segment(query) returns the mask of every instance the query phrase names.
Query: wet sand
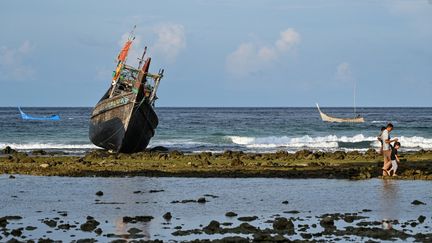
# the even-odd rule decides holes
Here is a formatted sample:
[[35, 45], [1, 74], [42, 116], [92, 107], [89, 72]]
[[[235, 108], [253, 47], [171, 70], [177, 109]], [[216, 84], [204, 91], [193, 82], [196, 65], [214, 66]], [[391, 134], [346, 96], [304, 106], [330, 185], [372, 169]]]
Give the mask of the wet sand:
[[[264, 154], [228, 151], [218, 154], [206, 152], [198, 154], [184, 154], [179, 151], [150, 151], [132, 154], [114, 154], [101, 150], [95, 150], [88, 153], [84, 156], [70, 156], [62, 154], [50, 154], [44, 151], [36, 150], [30, 153], [17, 152], [9, 148], [5, 148], [0, 158], [0, 174], [20, 174], [46, 176], [99, 176], [103, 177], [142, 176], [193, 177], [228, 177], [233, 178], [254, 177], [277, 178], [324, 178], [347, 179], [365, 179], [381, 177], [382, 156], [372, 149], [363, 154], [356, 151], [346, 153], [341, 151], [333, 152], [313, 152], [306, 150], [299, 151], [295, 153], [280, 152]], [[391, 178], [398, 179], [411, 179], [432, 180], [432, 151], [427, 151], [401, 153], [401, 161], [398, 171], [398, 176]]]

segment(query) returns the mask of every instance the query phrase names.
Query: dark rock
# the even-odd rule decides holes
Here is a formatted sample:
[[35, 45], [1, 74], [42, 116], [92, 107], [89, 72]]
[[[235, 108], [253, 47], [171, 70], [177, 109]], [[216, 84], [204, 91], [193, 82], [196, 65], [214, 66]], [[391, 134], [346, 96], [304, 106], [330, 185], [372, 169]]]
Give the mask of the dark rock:
[[244, 165], [243, 161], [241, 161], [237, 156], [235, 159], [234, 157], [231, 161], [230, 165], [234, 167], [238, 166], [242, 166]]
[[130, 217], [127, 216], [123, 217], [123, 222], [126, 223], [131, 223], [144, 222], [148, 222], [152, 220], [154, 218], [151, 216], [142, 216]]
[[212, 234], [217, 233], [220, 229], [220, 223], [218, 221], [212, 220], [207, 226], [203, 228], [204, 232], [206, 232], [208, 234]]
[[87, 221], [87, 222], [80, 225], [80, 229], [83, 231], [90, 232], [96, 229], [97, 227], [100, 223], [94, 219], [90, 219], [88, 220]]
[[7, 226], [8, 222], [6, 218], [5, 217], [1, 217], [3, 218], [0, 218], [0, 227], [5, 228]]
[[196, 201], [199, 203], [206, 203], [207, 202], [205, 198], [203, 197], [201, 198], [200, 198]]
[[10, 179], [14, 179], [17, 178], [13, 175], [10, 175], [9, 178]]
[[38, 228], [33, 226], [32, 226], [28, 226], [24, 229], [28, 231], [32, 231]]
[[368, 149], [365, 153], [365, 155], [371, 156], [375, 156], [378, 155], [377, 151], [375, 149], [372, 148]]
[[11, 231], [11, 235], [16, 236], [14, 237], [18, 237], [22, 235], [22, 228], [18, 228], [20, 229], [14, 229]]
[[138, 234], [138, 233], [142, 232], [142, 230], [135, 228], [130, 228], [127, 232], [132, 235]]
[[346, 155], [346, 152], [342, 151], [335, 151], [332, 155], [333, 158], [337, 160], [341, 160], [345, 159]]
[[92, 243], [99, 242], [95, 239], [91, 238], [88, 238], [84, 239], [80, 239], [75, 242], [77, 243]]
[[44, 220], [43, 223], [44, 223], [48, 226], [52, 228], [57, 226], [57, 222], [54, 220]]
[[302, 237], [303, 238], [307, 240], [311, 239], [312, 238], [312, 234], [308, 233], [300, 233], [300, 234]]
[[413, 205], [427, 205], [425, 203], [418, 200], [415, 200], [410, 203]]
[[47, 155], [47, 152], [41, 149], [37, 149], [39, 150], [33, 150], [32, 153], [34, 155]]
[[227, 212], [225, 215], [225, 216], [230, 217], [235, 217], [239, 215], [234, 212]]
[[95, 229], [94, 231], [97, 235], [101, 235], [103, 232], [104, 231], [100, 228]]
[[98, 193], [97, 191], [95, 195], [99, 196], [103, 196], [105, 194], [101, 191], [98, 191]]
[[242, 217], [236, 218], [240, 221], [244, 221], [248, 222], [253, 221], [259, 218], [256, 216], [244, 216], [246, 217]]
[[49, 238], [39, 238], [38, 241], [38, 243], [54, 243], [55, 241]]
[[289, 234], [293, 234], [294, 232], [294, 225], [291, 221], [284, 217], [279, 217], [281, 218], [276, 218], [273, 223], [273, 227], [275, 230], [282, 231], [289, 231]]
[[62, 225], [58, 225], [58, 229], [60, 229], [67, 230], [71, 228], [71, 225], [69, 224], [60, 224]]
[[156, 146], [152, 148], [148, 151], [153, 152], [168, 152], [169, 150], [168, 148], [161, 146]]
[[306, 159], [309, 155], [314, 154], [311, 151], [307, 150], [299, 150], [301, 151], [297, 151], [294, 155], [295, 159], [301, 160], [302, 159]]
[[219, 240], [215, 240], [218, 242], [223, 243], [249, 243], [250, 241], [249, 239], [238, 236], [228, 236], [230, 237], [225, 237]]
[[171, 221], [172, 216], [170, 212], [168, 212], [164, 214], [163, 217], [164, 219], [169, 221], [170, 219]]
[[184, 155], [183, 152], [181, 152], [177, 150], [172, 150], [174, 151], [169, 152], [169, 157], [174, 158], [179, 157]]
[[292, 210], [290, 211], [284, 211], [284, 213], [291, 214], [299, 214], [300, 212], [296, 210]]
[[282, 204], [286, 204], [290, 203], [286, 200], [282, 202]]
[[13, 149], [9, 146], [6, 146], [1, 152], [4, 154], [12, 154], [17, 152], [17, 151]]
[[153, 193], [164, 192], [164, 190], [150, 190], [149, 193]]
[[327, 217], [322, 218], [320, 222], [320, 225], [326, 230], [333, 230], [337, 228], [334, 225], [334, 220], [331, 216], [327, 216]]
[[418, 218], [418, 220], [421, 224], [422, 223], [425, 221], [426, 217], [422, 215], [421, 214]]

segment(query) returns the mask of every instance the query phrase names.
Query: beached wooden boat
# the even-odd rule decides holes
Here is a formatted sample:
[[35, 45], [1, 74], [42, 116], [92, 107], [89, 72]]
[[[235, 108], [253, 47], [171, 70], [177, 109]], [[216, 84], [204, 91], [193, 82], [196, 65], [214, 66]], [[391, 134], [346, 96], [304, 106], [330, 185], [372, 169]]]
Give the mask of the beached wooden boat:
[[364, 118], [359, 115], [353, 118], [338, 118], [330, 116], [322, 112], [318, 104], [316, 104], [322, 120], [326, 122], [348, 123], [362, 123], [364, 122]]
[[148, 71], [150, 66], [151, 58], [147, 58], [143, 64], [146, 48], [145, 48], [137, 69], [126, 64], [126, 60], [129, 49], [134, 39], [132, 31], [127, 41], [124, 45], [118, 57], [118, 61], [116, 69], [114, 73], [111, 85], [104, 95], [96, 105], [93, 110], [91, 115], [89, 127], [89, 138], [95, 145], [115, 152], [130, 153], [142, 151], [146, 148], [150, 140], [155, 135], [155, 130], [158, 124], [158, 117], [154, 110], [154, 103], [157, 98], [156, 94], [159, 83], [163, 75], [163, 69], [156, 74], [150, 74]]

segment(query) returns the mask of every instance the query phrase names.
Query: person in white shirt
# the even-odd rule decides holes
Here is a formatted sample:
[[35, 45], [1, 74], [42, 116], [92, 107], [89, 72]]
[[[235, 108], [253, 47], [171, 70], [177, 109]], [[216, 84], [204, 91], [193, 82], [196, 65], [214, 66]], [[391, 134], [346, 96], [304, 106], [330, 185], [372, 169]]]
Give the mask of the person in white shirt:
[[390, 133], [393, 129], [393, 124], [389, 123], [388, 123], [385, 130], [383, 131], [381, 135], [381, 139], [383, 143], [383, 154], [384, 164], [382, 168], [383, 172], [383, 176], [389, 176], [389, 172], [388, 171], [392, 165], [391, 162], [391, 149], [390, 145], [392, 142], [396, 142], [399, 140], [396, 138], [391, 140], [389, 135]]

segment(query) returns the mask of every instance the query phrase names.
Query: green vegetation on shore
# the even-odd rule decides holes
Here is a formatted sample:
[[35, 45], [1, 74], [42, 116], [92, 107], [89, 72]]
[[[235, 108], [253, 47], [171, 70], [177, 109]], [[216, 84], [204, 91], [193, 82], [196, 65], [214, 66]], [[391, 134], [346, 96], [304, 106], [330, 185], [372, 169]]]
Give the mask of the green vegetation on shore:
[[[184, 154], [178, 151], [164, 152], [144, 152], [132, 154], [112, 154], [102, 150], [94, 150], [81, 157], [46, 153], [45, 151], [36, 150], [29, 154], [15, 151], [7, 147], [3, 150], [0, 159], [0, 174], [21, 174], [47, 176], [166, 176], [189, 177], [270, 177], [293, 178], [328, 178], [351, 179], [365, 179], [379, 177], [381, 172], [382, 162], [382, 156], [372, 149], [363, 154], [356, 151], [346, 153], [341, 151], [331, 152], [313, 152], [306, 150], [299, 151], [295, 153], [288, 153], [284, 151], [273, 153], [248, 153], [229, 151], [218, 154], [206, 152], [195, 154]], [[415, 179], [432, 180], [432, 151], [423, 151], [403, 153], [397, 179]]]

